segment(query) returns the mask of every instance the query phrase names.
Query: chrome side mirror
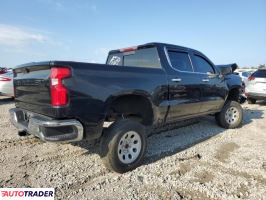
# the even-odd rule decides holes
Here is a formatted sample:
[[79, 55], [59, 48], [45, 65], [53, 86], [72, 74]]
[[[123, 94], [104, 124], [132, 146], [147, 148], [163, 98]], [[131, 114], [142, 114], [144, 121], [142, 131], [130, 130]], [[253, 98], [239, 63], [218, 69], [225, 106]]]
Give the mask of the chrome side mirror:
[[219, 74], [211, 73], [212, 72], [207, 72], [208, 77], [210, 78], [214, 78], [218, 76], [219, 76]]

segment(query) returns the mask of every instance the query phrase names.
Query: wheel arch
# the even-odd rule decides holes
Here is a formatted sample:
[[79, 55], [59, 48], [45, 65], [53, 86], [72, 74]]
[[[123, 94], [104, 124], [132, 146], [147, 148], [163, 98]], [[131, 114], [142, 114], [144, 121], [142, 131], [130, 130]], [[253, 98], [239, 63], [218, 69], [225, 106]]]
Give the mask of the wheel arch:
[[125, 92], [122, 94], [113, 95], [109, 97], [106, 101], [105, 106], [106, 104], [105, 111], [105, 120], [108, 121], [114, 121], [119, 118], [135, 118], [140, 121], [143, 125], [149, 126], [153, 124], [154, 118], [154, 111], [153, 106], [154, 108], [151, 98], [151, 96], [145, 92], [140, 91], [134, 92]]
[[238, 101], [239, 99], [240, 92], [241, 86], [237, 85], [230, 87], [228, 92], [227, 99], [228, 100], [234, 101]]

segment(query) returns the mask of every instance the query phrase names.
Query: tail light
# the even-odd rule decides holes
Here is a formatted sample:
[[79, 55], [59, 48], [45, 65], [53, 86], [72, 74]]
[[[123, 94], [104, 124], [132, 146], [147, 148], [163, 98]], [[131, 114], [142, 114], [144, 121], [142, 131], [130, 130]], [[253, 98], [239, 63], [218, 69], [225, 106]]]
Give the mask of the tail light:
[[65, 67], [60, 67], [56, 68], [53, 68], [51, 69], [50, 80], [51, 101], [52, 106], [63, 106], [67, 105], [68, 101], [68, 93], [67, 89], [64, 85], [62, 81], [64, 79], [71, 76], [71, 71], [69, 68]]
[[0, 77], [0, 81], [11, 81], [13, 79], [6, 77]]
[[251, 76], [248, 77], [248, 81], [256, 80], [255, 79], [255, 77], [251, 75]]
[[135, 51], [139, 48], [136, 46], [132, 47], [129, 47], [120, 49], [119, 51], [125, 53], [126, 52]]

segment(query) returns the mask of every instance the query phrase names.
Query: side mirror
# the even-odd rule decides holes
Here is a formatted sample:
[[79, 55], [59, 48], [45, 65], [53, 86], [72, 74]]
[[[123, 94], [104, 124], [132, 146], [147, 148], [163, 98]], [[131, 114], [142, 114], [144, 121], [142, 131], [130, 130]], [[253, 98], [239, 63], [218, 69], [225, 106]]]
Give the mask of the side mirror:
[[215, 74], [211, 72], [207, 72], [208, 77], [210, 78], [214, 78], [218, 76], [220, 74]]
[[221, 74], [224, 75], [231, 74], [232, 72], [232, 68], [230, 67], [221, 67], [220, 70]]

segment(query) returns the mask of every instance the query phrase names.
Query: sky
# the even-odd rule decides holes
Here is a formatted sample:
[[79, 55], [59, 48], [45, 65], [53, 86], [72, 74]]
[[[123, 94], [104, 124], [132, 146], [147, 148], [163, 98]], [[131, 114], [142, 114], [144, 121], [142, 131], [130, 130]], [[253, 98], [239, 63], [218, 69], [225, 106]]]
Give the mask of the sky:
[[236, 63], [241, 66], [256, 66], [260, 64], [266, 64], [266, 0], [156, 0], [134, 0], [128, 1], [120, 0], [24, 0], [0, 0], [0, 67], [13, 67], [23, 63], [52, 60], [70, 60], [75, 61], [104, 63], [109, 50], [138, 45], [150, 42], [163, 42], [193, 48], [202, 52], [216, 64], [223, 64]]

